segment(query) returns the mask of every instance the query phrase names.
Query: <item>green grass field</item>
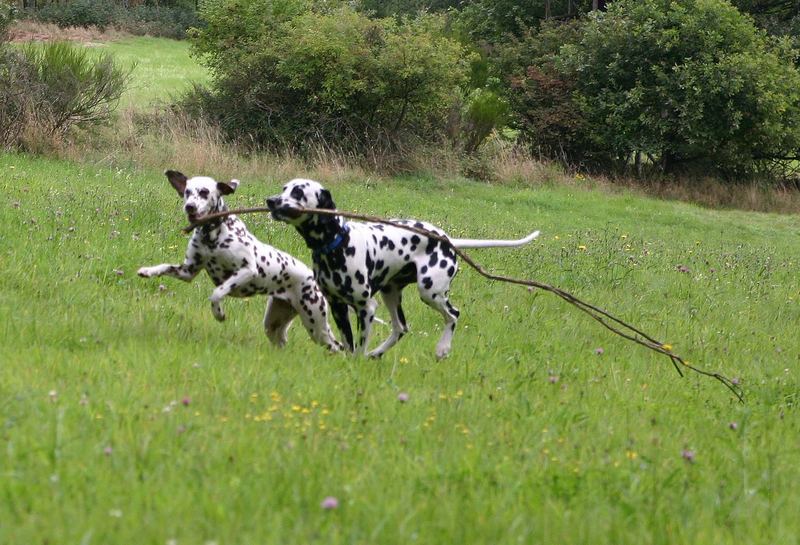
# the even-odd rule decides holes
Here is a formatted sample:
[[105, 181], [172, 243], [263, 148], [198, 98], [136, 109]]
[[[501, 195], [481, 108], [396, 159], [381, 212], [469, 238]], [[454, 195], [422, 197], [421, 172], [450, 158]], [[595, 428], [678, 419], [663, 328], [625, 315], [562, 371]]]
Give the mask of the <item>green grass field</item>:
[[[614, 336], [551, 295], [491, 282], [462, 267], [451, 296], [462, 311], [451, 358], [437, 363], [433, 355], [441, 320], [408, 290], [404, 301], [411, 332], [379, 362], [328, 355], [295, 323], [287, 349], [270, 347], [260, 325], [265, 299], [226, 300], [227, 322], [215, 323], [207, 301], [212, 285], [204, 275], [188, 285], [173, 279], [138, 279], [138, 266], [181, 261], [186, 241], [179, 201], [161, 174], [103, 169], [17, 155], [0, 155], [0, 341], [0, 543], [264, 544], [315, 543], [791, 544], [800, 536], [800, 427], [797, 413], [800, 297], [797, 217], [711, 211], [692, 206], [562, 187], [500, 188], [474, 183], [405, 178], [382, 184], [341, 183], [332, 188], [341, 208], [379, 215], [420, 217], [439, 224], [455, 236], [515, 237], [536, 228], [544, 232], [538, 244], [517, 250], [474, 250], [472, 255], [491, 270], [555, 284], [628, 320], [662, 340], [694, 364], [740, 379], [747, 401], [739, 405], [719, 383], [693, 374], [679, 379], [668, 360]], [[257, 236], [308, 261], [310, 255], [294, 231], [261, 215], [245, 218]], [[245, 180], [230, 205], [260, 205], [284, 180]], [[337, 509], [320, 507], [327, 496], [338, 498]], [[374, 342], [388, 335], [388, 327], [377, 325]]]
[[93, 51], [112, 54], [123, 67], [133, 67], [130, 84], [120, 103], [120, 108], [147, 109], [156, 104], [167, 104], [182, 92], [190, 88], [193, 83], [207, 83], [209, 78], [208, 72], [191, 57], [188, 42], [148, 37], [131, 37], [93, 47]]
[[[738, 379], [746, 392], [746, 403], [738, 404], [718, 382], [691, 374], [679, 379], [668, 360], [614, 336], [552, 295], [490, 282], [464, 267], [454, 284], [453, 301], [463, 310], [450, 359], [438, 363], [433, 356], [441, 320], [408, 290], [404, 304], [412, 331], [379, 362], [327, 355], [295, 324], [286, 350], [272, 348], [260, 328], [265, 299], [226, 300], [227, 322], [214, 322], [207, 300], [213, 286], [204, 275], [187, 285], [173, 279], [139, 279], [138, 266], [181, 261], [186, 241], [178, 198], [159, 173], [100, 168], [16, 155], [0, 155], [0, 268], [0, 423], [0, 543], [248, 544], [253, 543], [581, 543], [594, 544], [799, 543], [800, 459], [797, 368], [800, 358], [800, 266], [798, 217], [703, 210], [694, 206], [564, 187], [500, 188], [470, 182], [406, 178], [384, 183], [352, 181], [332, 188], [340, 207], [370, 214], [425, 218], [462, 237], [516, 237], [535, 228], [545, 233], [537, 244], [523, 249], [472, 251], [473, 257], [493, 271], [552, 283], [611, 311], [662, 340], [694, 364]], [[186, 43], [133, 37], [98, 48], [137, 68], [121, 106], [145, 110], [209, 76], [189, 57]], [[245, 218], [259, 238], [309, 261], [309, 253], [293, 230], [262, 215]], [[237, 206], [259, 205], [286, 180], [247, 180], [228, 203]], [[377, 325], [372, 343], [388, 335], [388, 326]], [[329, 495], [339, 500], [335, 510], [320, 506]]]

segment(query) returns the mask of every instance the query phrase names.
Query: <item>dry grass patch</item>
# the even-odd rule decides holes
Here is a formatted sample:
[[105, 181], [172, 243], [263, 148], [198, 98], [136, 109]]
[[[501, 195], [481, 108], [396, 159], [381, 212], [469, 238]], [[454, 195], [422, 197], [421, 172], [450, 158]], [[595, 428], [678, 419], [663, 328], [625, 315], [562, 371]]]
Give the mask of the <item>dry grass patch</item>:
[[328, 183], [371, 178], [375, 179], [376, 175], [367, 171], [350, 158], [320, 146], [311, 150], [302, 156], [290, 151], [280, 153], [248, 152], [225, 140], [220, 130], [210, 124], [167, 111], [156, 114], [140, 114], [130, 109], [123, 112], [113, 126], [97, 128], [82, 133], [69, 144], [53, 150], [59, 157], [75, 161], [91, 161], [99, 164], [150, 170], [161, 170], [168, 167], [174, 167], [190, 173], [204, 173], [221, 178], [263, 179], [286, 180], [297, 177], [310, 177], [324, 180]]
[[36, 41], [64, 41], [79, 42], [86, 45], [103, 46], [102, 42], [117, 40], [129, 36], [129, 34], [110, 28], [102, 30], [96, 27], [72, 27], [62, 28], [54, 24], [27, 20], [14, 22], [8, 33], [11, 41], [17, 43]]

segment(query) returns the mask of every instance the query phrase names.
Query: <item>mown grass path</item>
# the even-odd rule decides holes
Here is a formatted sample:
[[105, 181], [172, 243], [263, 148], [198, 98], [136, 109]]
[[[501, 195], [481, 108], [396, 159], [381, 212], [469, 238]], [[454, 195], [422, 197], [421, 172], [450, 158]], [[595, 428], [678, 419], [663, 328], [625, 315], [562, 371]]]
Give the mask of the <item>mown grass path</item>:
[[[800, 427], [797, 414], [800, 310], [799, 218], [706, 210], [694, 206], [559, 187], [519, 189], [405, 178], [383, 184], [341, 183], [332, 188], [340, 207], [370, 214], [427, 219], [460, 237], [516, 237], [535, 228], [544, 231], [539, 243], [523, 249], [472, 251], [471, 256], [495, 271], [534, 278], [565, 288], [665, 340], [690, 361], [741, 379], [748, 401], [740, 405], [716, 381], [691, 375], [681, 380], [666, 359], [615, 337], [552, 296], [488, 281], [463, 268], [451, 296], [462, 312], [451, 358], [438, 363], [432, 355], [441, 320], [408, 291], [404, 303], [412, 332], [379, 362], [327, 355], [295, 324], [286, 350], [271, 348], [259, 325], [265, 300], [225, 301], [228, 322], [214, 322], [207, 301], [212, 285], [204, 275], [189, 285], [170, 279], [146, 280], [134, 276], [138, 266], [181, 260], [186, 242], [177, 197], [160, 174], [104, 169], [14, 155], [0, 155], [0, 531], [0, 543], [413, 543], [795, 543], [800, 531]], [[261, 215], [244, 218], [257, 236], [308, 261], [309, 254], [294, 231]], [[245, 180], [230, 204], [255, 207], [284, 180]], [[338, 499], [335, 510], [320, 507], [328, 495]], [[375, 343], [389, 331], [376, 326]]]

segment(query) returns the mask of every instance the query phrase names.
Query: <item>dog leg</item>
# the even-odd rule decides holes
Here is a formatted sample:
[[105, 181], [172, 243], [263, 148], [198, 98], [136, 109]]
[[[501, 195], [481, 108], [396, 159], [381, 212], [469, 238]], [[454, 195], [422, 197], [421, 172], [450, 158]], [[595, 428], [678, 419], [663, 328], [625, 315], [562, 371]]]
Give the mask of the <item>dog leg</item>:
[[391, 318], [392, 331], [389, 337], [376, 349], [368, 353], [368, 357], [380, 357], [398, 341], [408, 330], [401, 304], [402, 296], [402, 288], [393, 286], [382, 291], [382, 298], [386, 306]]
[[280, 348], [284, 347], [288, 340], [287, 336], [289, 327], [297, 312], [288, 302], [274, 297], [269, 296], [264, 318], [264, 326], [266, 335], [273, 344]]
[[349, 319], [349, 309], [347, 304], [338, 302], [331, 302], [329, 301], [331, 312], [335, 322], [343, 337], [344, 345], [350, 352], [354, 352], [354, 341], [351, 326]]
[[196, 263], [186, 262], [180, 265], [164, 264], [148, 267], [141, 267], [137, 272], [138, 276], [145, 278], [164, 276], [168, 276], [176, 278], [186, 282], [189, 282], [195, 278], [201, 269]]
[[253, 278], [257, 276], [258, 272], [247, 268], [242, 268], [235, 273], [214, 289], [209, 299], [212, 309], [212, 313], [217, 321], [225, 321], [225, 314], [220, 305], [220, 301], [238, 286], [249, 283]]
[[341, 350], [342, 346], [335, 338], [328, 324], [326, 317], [326, 313], [321, 312], [317, 309], [312, 309], [308, 307], [299, 311], [300, 318], [304, 326], [313, 340], [319, 344], [326, 347], [332, 352], [337, 352]]
[[202, 258], [200, 258], [191, 243], [186, 252], [184, 262], [178, 265], [164, 264], [148, 267], [141, 267], [136, 273], [141, 277], [148, 278], [152, 277], [167, 276], [176, 278], [186, 282], [193, 280], [202, 269]]
[[290, 303], [299, 315], [305, 328], [313, 340], [319, 344], [326, 347], [332, 352], [339, 352], [343, 347], [335, 338], [328, 324], [327, 317], [327, 310], [328, 306], [322, 292], [310, 276], [305, 283], [297, 285], [290, 299]]
[[357, 309], [357, 320], [359, 332], [359, 341], [353, 352], [357, 355], [365, 355], [367, 351], [368, 347], [371, 328], [377, 306], [377, 302], [374, 298], [370, 298], [362, 307]]
[[452, 339], [460, 312], [448, 301], [448, 290], [437, 292], [420, 286], [420, 294], [422, 301], [442, 315], [445, 321], [443, 332], [436, 346], [436, 355], [438, 359], [442, 359], [448, 356], [451, 348]]

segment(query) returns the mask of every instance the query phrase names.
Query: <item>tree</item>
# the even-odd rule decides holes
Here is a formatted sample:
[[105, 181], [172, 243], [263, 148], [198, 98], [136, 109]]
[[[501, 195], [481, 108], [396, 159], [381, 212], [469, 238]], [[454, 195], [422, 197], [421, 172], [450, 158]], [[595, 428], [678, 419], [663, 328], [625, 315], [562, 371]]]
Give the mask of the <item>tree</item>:
[[592, 9], [592, 0], [532, 0], [528, 1], [512, 0], [472, 0], [463, 3], [463, 7], [457, 17], [457, 25], [461, 32], [476, 42], [484, 41], [494, 44], [507, 41], [508, 37], [523, 37], [528, 30], [537, 28], [542, 21], [550, 19], [566, 20], [576, 17]]
[[381, 140], [393, 145], [410, 138], [432, 141], [437, 139], [466, 79], [467, 59], [462, 45], [444, 35], [445, 21], [441, 16], [423, 14], [417, 17], [372, 19], [345, 4], [334, 7], [295, 0], [260, 0], [250, 3], [237, 0], [206, 2], [204, 10], [207, 26], [193, 34], [194, 50], [212, 70], [214, 83], [201, 108], [214, 116], [235, 136], [247, 135], [250, 140], [262, 145], [300, 145], [310, 138], [320, 139], [339, 147], [372, 145]]
[[759, 157], [792, 154], [800, 145], [800, 76], [793, 63], [795, 53], [786, 41], [770, 39], [725, 0], [684, 0], [676, 3], [659, 0], [617, 0], [609, 4], [607, 13], [597, 12], [587, 19], [580, 42], [562, 48], [556, 60], [562, 74], [576, 83], [575, 98], [588, 125], [593, 151], [623, 165], [638, 151], [648, 155], [666, 170], [693, 164], [703, 164], [731, 174], [751, 171]]

